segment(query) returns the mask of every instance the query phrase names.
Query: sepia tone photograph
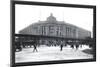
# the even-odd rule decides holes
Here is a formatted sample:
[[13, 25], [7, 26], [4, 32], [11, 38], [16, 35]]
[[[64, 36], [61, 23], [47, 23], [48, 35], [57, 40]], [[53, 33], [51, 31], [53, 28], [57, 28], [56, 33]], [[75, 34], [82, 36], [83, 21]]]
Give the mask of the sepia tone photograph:
[[15, 50], [14, 49], [15, 57], [15, 63], [37, 62], [52, 61], [69, 60], [78, 60], [87, 59], [91, 59], [95, 58], [95, 46], [96, 44], [94, 42], [94, 28], [93, 23], [94, 25], [93, 18], [93, 9], [83, 8], [64, 7], [53, 6], [35, 5], [17, 4], [15, 4], [15, 34], [14, 38], [15, 38], [14, 42], [15, 42], [14, 46]]

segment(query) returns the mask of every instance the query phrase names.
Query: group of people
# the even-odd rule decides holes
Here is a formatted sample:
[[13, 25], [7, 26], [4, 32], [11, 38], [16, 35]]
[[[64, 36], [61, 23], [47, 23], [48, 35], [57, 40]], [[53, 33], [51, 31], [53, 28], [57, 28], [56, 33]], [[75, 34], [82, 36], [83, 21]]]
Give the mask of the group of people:
[[[27, 42], [22, 43], [18, 42], [14, 43], [17, 45], [15, 45], [15, 49], [21, 51], [23, 46], [25, 47], [24, 43], [25, 44], [28, 44], [26, 45], [27, 47], [29, 43], [30, 44], [32, 44], [28, 46], [34, 46], [33, 47], [33, 52], [38, 52], [37, 48], [39, 45], [37, 42], [39, 41], [35, 40], [35, 41], [26, 43]], [[77, 42], [73, 42], [67, 43], [64, 41], [59, 41], [55, 44], [58, 45], [60, 47], [60, 51], [62, 51], [64, 46], [65, 48], [67, 45], [71, 45], [69, 46], [73, 49], [77, 49], [76, 50], [80, 47], [82, 47], [82, 45], [81, 44]]]
[[[69, 44], [72, 49], [75, 49], [76, 47], [76, 51], [79, 47], [80, 45], [82, 48], [82, 45], [78, 44]], [[60, 47], [60, 51], [62, 51], [64, 46], [64, 44], [61, 44]]]
[[15, 42], [15, 51], [19, 52], [20, 50], [21, 52], [22, 48], [25, 48], [29, 46], [31, 47], [32, 45], [34, 49], [33, 48], [33, 52], [37, 51], [35, 52], [39, 51], [37, 49], [37, 45], [38, 45], [37, 41], [32, 41], [34, 42]]

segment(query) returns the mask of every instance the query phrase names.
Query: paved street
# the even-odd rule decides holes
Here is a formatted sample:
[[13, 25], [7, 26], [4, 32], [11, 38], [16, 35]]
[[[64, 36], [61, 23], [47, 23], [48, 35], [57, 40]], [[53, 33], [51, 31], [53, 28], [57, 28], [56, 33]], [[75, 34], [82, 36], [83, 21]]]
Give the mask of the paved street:
[[32, 62], [41, 61], [45, 61], [60, 60], [65, 60], [80, 59], [86, 59], [93, 58], [93, 55], [84, 53], [84, 52], [81, 51], [85, 49], [91, 49], [87, 46], [83, 46], [83, 47], [78, 49], [78, 50], [70, 48], [68, 45], [68, 47], [64, 47], [62, 52], [61, 50], [60, 52], [60, 47], [59, 46], [55, 47], [54, 46], [50, 47], [45, 46], [41, 46], [41, 47], [36, 48], [38, 49], [38, 52], [33, 52], [33, 48], [23, 48], [21, 52], [16, 52], [15, 54], [16, 58], [15, 56], [16, 62], [16, 63], [19, 62]]

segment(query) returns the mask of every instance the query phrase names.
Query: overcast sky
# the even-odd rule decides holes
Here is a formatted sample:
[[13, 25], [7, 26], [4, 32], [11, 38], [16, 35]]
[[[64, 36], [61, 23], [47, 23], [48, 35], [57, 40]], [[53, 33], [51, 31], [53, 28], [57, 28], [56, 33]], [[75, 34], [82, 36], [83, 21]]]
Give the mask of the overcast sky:
[[16, 6], [15, 4], [15, 33], [17, 33], [24, 28], [33, 23], [35, 23], [39, 21], [39, 20], [44, 21], [45, 21], [48, 16], [50, 16], [50, 15], [52, 12], [54, 17], [55, 16], [58, 21], [66, 21], [64, 22], [69, 23], [77, 26], [87, 30], [92, 31], [93, 23], [93, 9], [79, 8], [62, 7], [47, 6], [43, 6], [31, 5], [21, 5], [17, 4]]

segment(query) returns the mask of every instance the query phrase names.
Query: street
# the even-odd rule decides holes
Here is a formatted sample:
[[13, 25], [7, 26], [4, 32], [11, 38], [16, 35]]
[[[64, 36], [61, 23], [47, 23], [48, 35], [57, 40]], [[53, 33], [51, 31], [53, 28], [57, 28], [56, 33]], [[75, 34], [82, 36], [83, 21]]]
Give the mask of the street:
[[91, 49], [87, 46], [83, 46], [83, 47], [78, 49], [78, 50], [70, 48], [69, 46], [65, 47], [64, 46], [62, 51], [60, 51], [60, 47], [58, 46], [54, 47], [56, 46], [47, 47], [49, 46], [39, 46], [41, 47], [37, 47], [38, 52], [33, 52], [33, 48], [34, 50], [33, 46], [32, 48], [23, 48], [22, 51], [18, 52], [15, 52], [15, 58], [16, 62], [15, 60], [16, 64], [18, 62], [31, 62], [46, 61], [61, 60], [66, 60], [81, 59], [89, 59], [93, 58], [93, 55], [92, 54], [88, 54], [81, 51], [87, 49]]

